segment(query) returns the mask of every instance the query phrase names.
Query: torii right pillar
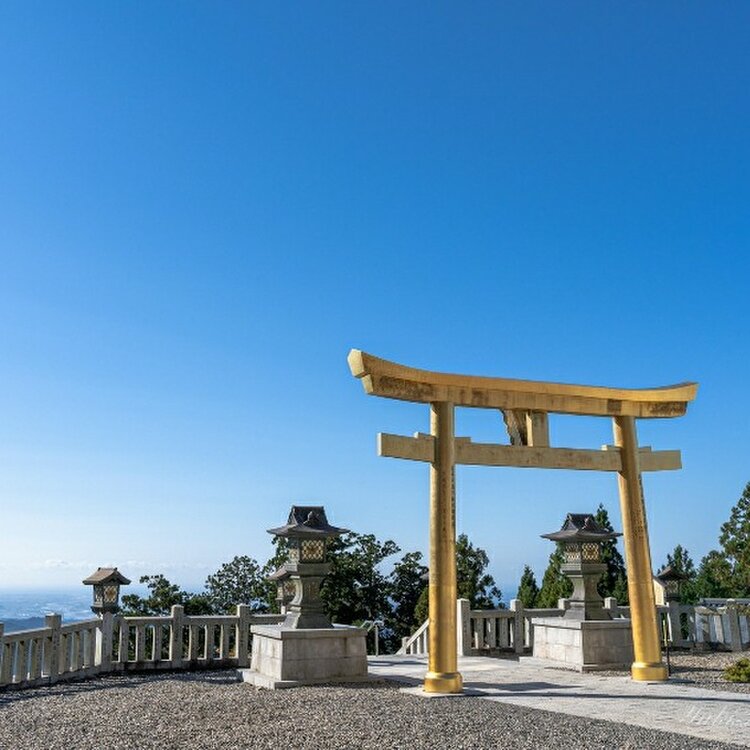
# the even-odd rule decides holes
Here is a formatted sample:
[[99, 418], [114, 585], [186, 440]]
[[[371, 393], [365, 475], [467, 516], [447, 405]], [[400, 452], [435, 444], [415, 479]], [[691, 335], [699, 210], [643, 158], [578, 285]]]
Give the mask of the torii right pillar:
[[667, 668], [662, 662], [658, 623], [655, 609], [650, 550], [639, 461], [639, 453], [634, 416], [620, 416], [613, 419], [615, 445], [620, 448], [622, 468], [618, 475], [619, 491], [625, 553], [628, 575], [628, 588], [635, 660], [632, 665], [631, 672], [633, 679], [641, 681], [662, 681], [668, 678]]

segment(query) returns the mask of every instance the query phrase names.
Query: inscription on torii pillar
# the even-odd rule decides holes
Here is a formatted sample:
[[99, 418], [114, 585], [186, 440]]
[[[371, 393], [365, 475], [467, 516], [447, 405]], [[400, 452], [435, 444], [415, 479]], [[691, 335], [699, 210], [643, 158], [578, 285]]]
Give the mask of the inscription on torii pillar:
[[[430, 463], [430, 512], [429, 661], [423, 689], [429, 692], [448, 693], [462, 692], [462, 679], [457, 667], [455, 530], [453, 516], [453, 474], [455, 464], [606, 471], [617, 473], [620, 499], [635, 659], [630, 672], [635, 680], [666, 680], [668, 672], [662, 663], [641, 477], [641, 472], [681, 469], [680, 451], [656, 451], [638, 446], [635, 419], [681, 417], [698, 390], [696, 382], [649, 389], [624, 389], [439, 373], [403, 366], [353, 349], [347, 357], [352, 374], [361, 380], [367, 394], [430, 405], [430, 434], [417, 433], [412, 437], [380, 433], [378, 437], [379, 455]], [[547, 415], [551, 413], [613, 418], [614, 444], [594, 450], [550, 447]], [[477, 443], [454, 434], [454, 411], [456, 406], [501, 410], [511, 444]]]

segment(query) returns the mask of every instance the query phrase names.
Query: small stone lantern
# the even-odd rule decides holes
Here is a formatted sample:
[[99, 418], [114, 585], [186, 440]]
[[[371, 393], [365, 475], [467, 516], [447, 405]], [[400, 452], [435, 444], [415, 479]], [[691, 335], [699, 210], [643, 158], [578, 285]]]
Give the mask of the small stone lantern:
[[93, 612], [100, 615], [106, 612], [115, 613], [119, 610], [119, 594], [121, 585], [127, 585], [132, 582], [121, 574], [117, 568], [99, 568], [94, 573], [84, 580], [83, 584], [93, 586], [93, 604], [91, 608]]
[[268, 577], [268, 580], [274, 582], [277, 588], [277, 593], [276, 600], [281, 614], [287, 614], [288, 606], [294, 597], [296, 589], [294, 582], [291, 577], [289, 572], [283, 565]]
[[677, 570], [672, 565], [667, 565], [654, 577], [664, 586], [665, 603], [674, 602], [680, 602], [682, 591], [682, 584], [688, 577], [683, 573]]
[[592, 515], [569, 513], [560, 531], [542, 535], [542, 537], [562, 544], [564, 559], [561, 571], [573, 581], [574, 589], [570, 599], [570, 607], [564, 614], [564, 618], [582, 620], [608, 620], [612, 617], [603, 607], [603, 601], [598, 592], [598, 583], [606, 569], [606, 564], [602, 560], [602, 543], [620, 536], [620, 533], [608, 531], [597, 524]]
[[326, 613], [324, 604], [320, 597], [320, 587], [324, 578], [330, 570], [330, 564], [325, 562], [327, 544], [327, 540], [348, 531], [328, 524], [324, 508], [320, 506], [292, 506], [287, 525], [267, 531], [272, 534], [287, 539], [289, 559], [282, 567], [289, 576], [294, 586], [294, 597], [286, 606], [286, 619], [282, 627], [296, 629], [331, 628], [332, 624]]

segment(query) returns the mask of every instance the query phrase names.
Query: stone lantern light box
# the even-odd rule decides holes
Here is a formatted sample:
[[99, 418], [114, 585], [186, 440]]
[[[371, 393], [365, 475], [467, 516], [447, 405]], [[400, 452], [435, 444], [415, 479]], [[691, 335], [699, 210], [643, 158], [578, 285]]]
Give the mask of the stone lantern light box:
[[277, 583], [278, 594], [287, 614], [285, 626], [291, 628], [331, 628], [331, 624], [320, 596], [320, 587], [325, 576], [330, 571], [330, 564], [326, 562], [327, 540], [348, 531], [329, 524], [323, 506], [295, 506], [291, 508], [287, 523], [279, 528], [268, 529], [269, 533], [287, 540], [289, 560], [271, 576]]
[[591, 514], [569, 513], [559, 531], [541, 535], [542, 537], [562, 544], [564, 560], [561, 571], [573, 581], [574, 589], [570, 599], [570, 609], [566, 611], [564, 617], [588, 620], [611, 620], [611, 615], [603, 609], [603, 603], [598, 591], [598, 584], [602, 575], [606, 570], [606, 564], [602, 559], [602, 547], [603, 543], [622, 535], [617, 532], [609, 531], [598, 525]]
[[666, 565], [654, 578], [664, 587], [665, 603], [674, 602], [678, 602], [681, 600], [682, 586], [688, 577], [683, 573], [670, 565]]
[[127, 585], [132, 582], [119, 572], [117, 568], [99, 568], [87, 578], [83, 580], [83, 584], [93, 586], [93, 603], [91, 608], [97, 615], [106, 612], [114, 613], [119, 611], [119, 597], [121, 585]]

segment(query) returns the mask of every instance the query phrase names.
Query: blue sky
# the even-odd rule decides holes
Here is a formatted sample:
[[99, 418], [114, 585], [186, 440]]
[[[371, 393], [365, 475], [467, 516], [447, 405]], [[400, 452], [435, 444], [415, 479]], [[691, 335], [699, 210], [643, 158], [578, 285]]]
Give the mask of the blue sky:
[[[716, 544], [718, 529], [750, 477], [747, 322], [750, 74], [745, 43], [750, 13], [747, 3], [286, 3], [5, 3], [0, 10], [0, 495], [4, 532], [0, 552], [1, 585], [75, 584], [96, 565], [117, 564], [132, 576], [159, 571], [190, 587], [237, 553], [265, 559], [272, 549], [265, 530], [282, 522], [292, 502], [323, 502], [333, 523], [426, 551], [428, 478], [425, 466], [376, 457], [377, 431], [410, 433], [428, 426], [427, 407], [365, 397], [345, 364], [350, 347], [428, 369], [630, 387], [698, 380], [700, 394], [683, 419], [639, 423], [642, 443], [683, 450], [684, 470], [644, 477], [655, 565], [679, 542], [698, 558]], [[495, 577], [510, 591], [527, 562], [541, 575], [551, 546], [537, 535], [558, 528], [566, 512], [606, 505], [619, 528], [616, 480], [606, 474], [461, 467], [458, 473], [458, 527], [489, 552]], [[613, 439], [606, 419], [556, 418], [551, 437], [560, 446], [596, 447]], [[478, 440], [503, 439], [500, 415], [461, 410], [457, 430]]]

